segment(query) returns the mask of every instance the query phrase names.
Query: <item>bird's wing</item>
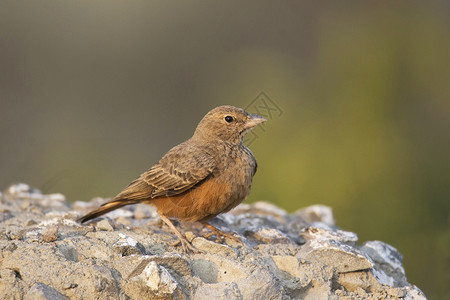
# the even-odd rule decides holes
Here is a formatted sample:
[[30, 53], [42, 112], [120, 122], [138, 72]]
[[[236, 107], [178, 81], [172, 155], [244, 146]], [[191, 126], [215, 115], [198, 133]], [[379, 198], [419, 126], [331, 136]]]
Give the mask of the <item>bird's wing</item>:
[[190, 147], [182, 144], [170, 150], [156, 165], [155, 165], [127, 186], [116, 198], [135, 200], [142, 199], [148, 199], [166, 196], [171, 196], [179, 194], [191, 188], [208, 177], [212, 173], [216, 166], [216, 161], [207, 153], [201, 149]]

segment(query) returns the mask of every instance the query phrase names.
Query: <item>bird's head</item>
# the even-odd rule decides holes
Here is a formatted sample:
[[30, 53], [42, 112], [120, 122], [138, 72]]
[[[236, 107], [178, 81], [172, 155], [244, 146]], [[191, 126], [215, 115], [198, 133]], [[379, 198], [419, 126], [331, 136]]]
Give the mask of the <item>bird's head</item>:
[[196, 138], [208, 141], [221, 140], [235, 145], [242, 143], [244, 136], [253, 128], [259, 124], [266, 121], [265, 118], [255, 114], [250, 114], [244, 110], [233, 106], [226, 105], [224, 106], [220, 106], [209, 111], [203, 118], [198, 125], [194, 134], [194, 138]]

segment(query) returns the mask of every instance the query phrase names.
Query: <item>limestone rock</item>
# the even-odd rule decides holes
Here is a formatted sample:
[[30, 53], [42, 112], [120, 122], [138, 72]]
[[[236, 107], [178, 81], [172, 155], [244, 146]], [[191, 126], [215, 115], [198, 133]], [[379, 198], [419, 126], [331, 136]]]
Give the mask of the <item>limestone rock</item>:
[[120, 239], [112, 245], [114, 251], [122, 255], [122, 256], [126, 256], [134, 254], [145, 254], [146, 252], [145, 247], [141, 244], [131, 237], [125, 236], [124, 234], [120, 233], [119, 234]]
[[322, 205], [315, 205], [295, 211], [295, 214], [304, 220], [308, 223], [312, 224], [316, 222], [321, 223], [323, 223], [329, 226], [335, 226], [335, 222], [332, 210], [330, 207]]
[[129, 297], [136, 299], [144, 299], [148, 297], [166, 299], [180, 299], [183, 294], [181, 292], [178, 287], [178, 283], [163, 266], [159, 266], [155, 261], [150, 261], [145, 267], [139, 275], [130, 278], [128, 285], [125, 288]]
[[197, 223], [182, 223], [178, 225], [195, 246], [205, 252], [201, 254], [183, 254], [180, 247], [170, 246], [175, 237], [168, 227], [162, 225], [153, 207], [143, 205], [126, 207], [84, 224], [77, 223], [75, 219], [107, 200], [97, 198], [89, 202], [67, 203], [61, 194], [46, 195], [26, 184], [17, 184], [9, 187], [0, 197], [0, 294], [2, 299], [296, 299], [426, 299], [421, 290], [407, 282], [401, 256], [394, 247], [378, 241], [366, 242], [359, 248], [356, 233], [341, 230], [336, 227], [331, 208], [317, 205], [299, 210], [292, 215], [269, 203], [244, 204], [210, 221], [222, 230], [236, 233], [241, 242], [226, 239], [223, 245], [201, 237], [203, 228]]

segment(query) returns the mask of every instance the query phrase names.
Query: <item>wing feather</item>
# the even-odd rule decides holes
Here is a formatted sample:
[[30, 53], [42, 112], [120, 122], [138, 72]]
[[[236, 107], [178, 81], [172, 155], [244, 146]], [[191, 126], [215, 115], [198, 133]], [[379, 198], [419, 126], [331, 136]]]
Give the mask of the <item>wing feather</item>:
[[116, 198], [129, 199], [133, 200], [142, 199], [149, 199], [166, 196], [171, 196], [179, 194], [193, 187], [205, 179], [212, 174], [216, 166], [216, 161], [203, 149], [199, 149], [183, 143], [173, 148], [155, 165], [127, 186]]

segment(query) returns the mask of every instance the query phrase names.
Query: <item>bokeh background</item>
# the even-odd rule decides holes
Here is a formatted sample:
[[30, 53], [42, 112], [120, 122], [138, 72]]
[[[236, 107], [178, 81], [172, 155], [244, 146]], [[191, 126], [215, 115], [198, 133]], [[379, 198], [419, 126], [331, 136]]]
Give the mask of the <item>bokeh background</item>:
[[408, 279], [422, 289], [430, 299], [445, 298], [449, 285], [450, 107], [450, 1], [278, 1], [110, 1], [1, 1], [0, 7], [0, 189], [14, 182], [26, 182], [49, 193], [62, 192], [70, 201], [113, 196], [130, 181], [157, 161], [169, 148], [190, 137], [202, 116], [213, 107], [224, 104], [247, 107], [250, 112], [265, 114], [269, 121], [252, 136], [251, 147], [260, 164], [249, 201], [268, 200], [292, 212], [302, 207], [320, 203], [333, 207], [339, 227], [359, 233], [360, 241], [381, 240], [393, 245], [403, 254]]

